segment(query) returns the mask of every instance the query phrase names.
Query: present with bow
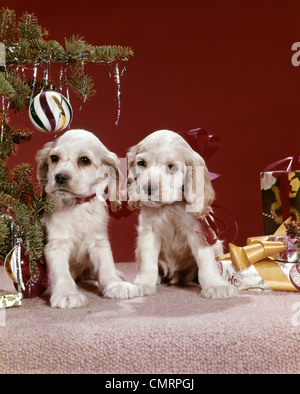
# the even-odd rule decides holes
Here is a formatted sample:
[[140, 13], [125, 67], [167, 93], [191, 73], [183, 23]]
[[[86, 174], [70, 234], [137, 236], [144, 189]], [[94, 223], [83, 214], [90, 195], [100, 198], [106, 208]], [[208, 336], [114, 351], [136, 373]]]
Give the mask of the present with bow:
[[300, 154], [296, 154], [293, 156], [287, 157], [270, 164], [260, 173], [260, 180], [264, 229], [264, 234], [273, 234], [280, 225], [290, 216], [296, 221], [300, 221]]
[[292, 238], [285, 235], [287, 224], [292, 221], [289, 217], [278, 229], [273, 236], [261, 236], [248, 238], [246, 246], [240, 247], [233, 244], [229, 244], [229, 253], [218, 258], [219, 266], [222, 276], [240, 289], [268, 289], [280, 291], [300, 291], [300, 282], [299, 241], [299, 237]]

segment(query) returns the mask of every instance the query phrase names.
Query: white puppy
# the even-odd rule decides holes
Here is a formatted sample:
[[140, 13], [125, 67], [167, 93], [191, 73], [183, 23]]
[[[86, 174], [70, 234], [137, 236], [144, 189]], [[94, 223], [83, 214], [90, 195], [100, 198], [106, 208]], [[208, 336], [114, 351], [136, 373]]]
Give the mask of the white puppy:
[[203, 296], [209, 298], [227, 298], [236, 294], [236, 288], [224, 281], [218, 271], [215, 255], [222, 253], [222, 247], [220, 242], [212, 246], [208, 244], [203, 232], [199, 219], [203, 221], [211, 209], [210, 205], [213, 201], [215, 196], [204, 161], [200, 155], [194, 151], [184, 139], [176, 133], [168, 130], [161, 130], [152, 133], [135, 146], [131, 148], [128, 154], [129, 175], [128, 180], [128, 205], [133, 209], [141, 205], [141, 212], [139, 218], [136, 258], [138, 263], [138, 273], [134, 283], [139, 289], [139, 295], [153, 294], [160, 279], [164, 279], [171, 283], [176, 283], [190, 281], [197, 277], [201, 286]]
[[38, 165], [37, 177], [43, 188], [44, 193], [52, 195], [56, 203], [55, 210], [50, 213], [44, 213], [43, 220], [47, 230], [47, 242], [44, 251], [48, 266], [51, 289], [51, 306], [61, 308], [81, 307], [87, 304], [86, 297], [78, 291], [75, 281], [87, 267], [92, 269], [100, 286], [104, 286], [104, 296], [111, 298], [124, 298], [133, 297], [135, 293], [135, 286], [124, 281], [115, 267], [108, 237], [107, 229], [109, 214], [103, 196], [107, 185], [110, 192], [111, 208], [116, 211], [119, 207], [118, 194], [119, 169], [117, 156], [106, 148], [94, 134], [84, 130], [69, 130], [56, 140], [48, 143], [38, 152], [36, 157]]

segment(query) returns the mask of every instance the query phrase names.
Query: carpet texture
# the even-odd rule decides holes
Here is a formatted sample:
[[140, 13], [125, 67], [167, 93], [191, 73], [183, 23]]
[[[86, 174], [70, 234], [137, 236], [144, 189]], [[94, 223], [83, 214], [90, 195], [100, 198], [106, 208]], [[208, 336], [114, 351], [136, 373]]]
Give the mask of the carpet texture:
[[[208, 300], [199, 296], [199, 287], [195, 284], [182, 287], [159, 285], [155, 295], [123, 301], [105, 299], [100, 296], [94, 281], [86, 281], [79, 284], [80, 290], [88, 297], [89, 305], [80, 309], [66, 310], [50, 309], [49, 304], [49, 293], [38, 299], [25, 299], [22, 306], [9, 308], [0, 312], [5, 314], [5, 325], [0, 328], [0, 373], [137, 373], [178, 373], [198, 374], [203, 373], [300, 373], [300, 293], [263, 291], [259, 292], [241, 291], [237, 297], [229, 300]], [[122, 263], [117, 266], [131, 280], [135, 277], [136, 267], [135, 263]], [[12, 286], [0, 266], [0, 288]]]

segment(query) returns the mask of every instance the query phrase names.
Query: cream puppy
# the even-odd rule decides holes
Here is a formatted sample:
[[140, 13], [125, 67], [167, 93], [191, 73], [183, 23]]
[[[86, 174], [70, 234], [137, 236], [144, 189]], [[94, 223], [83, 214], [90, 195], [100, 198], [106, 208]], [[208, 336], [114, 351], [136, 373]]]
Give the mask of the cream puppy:
[[104, 199], [105, 191], [108, 187], [112, 210], [116, 210], [120, 207], [118, 184], [120, 175], [117, 156], [106, 148], [94, 134], [84, 130], [69, 130], [56, 140], [46, 144], [42, 150], [38, 151], [36, 157], [38, 165], [37, 176], [44, 192], [54, 197], [56, 204], [54, 212], [44, 214], [42, 219], [46, 227], [47, 233], [47, 242], [44, 251], [49, 272], [51, 291], [50, 303], [52, 307], [63, 308], [73, 308], [87, 305], [86, 297], [78, 291], [75, 281], [86, 268], [91, 268], [99, 284], [104, 287], [103, 292], [104, 296], [111, 298], [126, 298], [135, 296], [136, 287], [124, 281], [115, 267], [107, 230], [109, 216], [107, 207]]
[[160, 130], [151, 134], [129, 150], [128, 157], [129, 172], [128, 183], [129, 207], [134, 209], [140, 206], [141, 210], [139, 220], [136, 256], [138, 267], [138, 273], [134, 283], [138, 287], [140, 296], [155, 293], [157, 284], [161, 279], [173, 283], [186, 282], [197, 278], [200, 284], [203, 296], [209, 298], [227, 298], [236, 294], [236, 288], [223, 280], [218, 271], [215, 255], [222, 255], [222, 247], [220, 241], [211, 246], [207, 241], [201, 224], [211, 210], [210, 204], [214, 201], [215, 195], [204, 160], [199, 154], [195, 152], [183, 138], [176, 133], [168, 130]]

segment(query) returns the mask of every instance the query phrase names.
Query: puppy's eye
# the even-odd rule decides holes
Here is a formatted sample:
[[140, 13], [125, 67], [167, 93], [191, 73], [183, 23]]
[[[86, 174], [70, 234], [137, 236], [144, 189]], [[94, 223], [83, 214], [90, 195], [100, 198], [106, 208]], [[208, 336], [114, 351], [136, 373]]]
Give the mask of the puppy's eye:
[[139, 167], [146, 167], [146, 162], [142, 160], [140, 161], [138, 161], [137, 164]]
[[59, 157], [56, 155], [52, 155], [50, 156], [51, 162], [55, 163], [59, 161]]
[[84, 156], [85, 157], [81, 157], [79, 160], [79, 164], [85, 166], [90, 165], [91, 163], [91, 162], [89, 158]]
[[174, 173], [178, 171], [178, 167], [172, 164], [169, 164], [168, 166], [169, 172]]

